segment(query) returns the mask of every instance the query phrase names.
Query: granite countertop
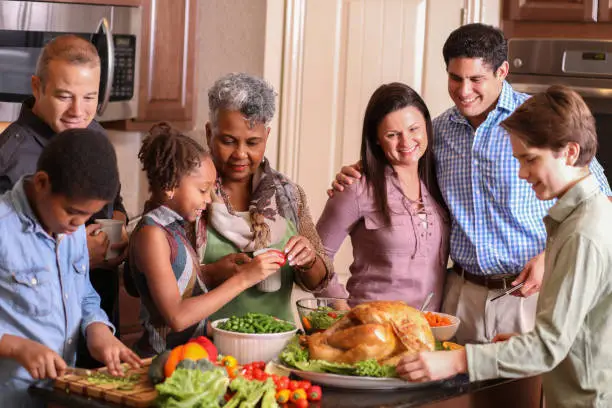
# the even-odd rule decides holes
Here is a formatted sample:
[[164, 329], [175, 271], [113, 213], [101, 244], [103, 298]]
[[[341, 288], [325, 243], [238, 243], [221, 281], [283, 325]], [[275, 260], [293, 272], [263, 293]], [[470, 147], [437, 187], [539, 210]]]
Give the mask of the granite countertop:
[[[350, 407], [358, 408], [383, 407], [387, 408], [394, 407], [417, 407], [493, 387], [513, 381], [514, 380], [495, 380], [473, 383], [469, 383], [466, 376], [458, 376], [453, 379], [420, 388], [395, 390], [360, 390], [323, 387], [323, 399], [319, 404], [310, 406], [337, 408]], [[46, 402], [52, 402], [61, 407], [80, 408], [116, 408], [118, 405], [82, 396], [72, 393], [68, 394], [64, 391], [55, 390], [41, 385], [35, 385], [30, 388], [30, 394], [43, 398]]]

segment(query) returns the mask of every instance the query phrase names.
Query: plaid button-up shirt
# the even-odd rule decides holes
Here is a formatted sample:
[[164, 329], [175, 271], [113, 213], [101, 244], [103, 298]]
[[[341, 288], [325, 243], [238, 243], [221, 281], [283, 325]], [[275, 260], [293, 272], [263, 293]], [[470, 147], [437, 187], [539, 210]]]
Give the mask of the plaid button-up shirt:
[[[539, 201], [528, 182], [518, 178], [519, 163], [512, 155], [512, 150], [508, 134], [499, 124], [527, 99], [528, 95], [514, 91], [508, 83], [504, 82], [496, 107], [488, 115], [485, 121], [475, 130], [456, 107], [450, 108], [433, 121], [435, 139], [433, 147], [437, 163], [436, 168], [439, 185], [452, 216], [450, 251], [451, 259], [469, 272], [476, 274], [520, 273], [530, 259], [544, 250], [546, 235], [543, 218], [554, 201]], [[593, 159], [590, 169], [597, 179], [603, 192], [608, 196], [612, 194], [602, 167], [597, 161]]]

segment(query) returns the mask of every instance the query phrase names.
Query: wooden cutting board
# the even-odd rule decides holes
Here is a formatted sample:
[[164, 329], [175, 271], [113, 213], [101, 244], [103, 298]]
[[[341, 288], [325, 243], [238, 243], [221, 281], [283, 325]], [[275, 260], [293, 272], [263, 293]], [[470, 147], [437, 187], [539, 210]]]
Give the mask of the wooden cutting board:
[[[82, 375], [74, 373], [65, 375], [55, 380], [54, 387], [69, 393], [74, 393], [130, 407], [151, 407], [158, 394], [154, 387], [150, 382], [148, 378], [147, 372], [152, 359], [144, 359], [144, 364], [141, 368], [137, 369], [128, 368], [125, 375], [140, 374], [139, 382], [130, 390], [121, 390], [117, 389], [117, 385], [111, 384], [94, 384], [88, 381], [86, 373]], [[107, 372], [106, 367], [100, 369], [91, 371]]]

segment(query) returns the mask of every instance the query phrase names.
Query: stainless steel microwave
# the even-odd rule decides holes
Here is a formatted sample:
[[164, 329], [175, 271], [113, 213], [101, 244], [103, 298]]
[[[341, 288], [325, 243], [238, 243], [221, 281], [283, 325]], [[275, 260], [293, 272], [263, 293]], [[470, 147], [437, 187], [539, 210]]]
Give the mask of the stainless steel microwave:
[[14, 1], [0, 0], [0, 122], [9, 122], [17, 119], [22, 101], [31, 95], [31, 77], [34, 73], [38, 57], [44, 45], [56, 36], [69, 33], [78, 35], [88, 39], [96, 46], [101, 59], [101, 77], [97, 120], [104, 121], [128, 119], [136, 116], [138, 111], [138, 90], [140, 43], [139, 38], [142, 21], [142, 10], [138, 7], [57, 3], [38, 1]]

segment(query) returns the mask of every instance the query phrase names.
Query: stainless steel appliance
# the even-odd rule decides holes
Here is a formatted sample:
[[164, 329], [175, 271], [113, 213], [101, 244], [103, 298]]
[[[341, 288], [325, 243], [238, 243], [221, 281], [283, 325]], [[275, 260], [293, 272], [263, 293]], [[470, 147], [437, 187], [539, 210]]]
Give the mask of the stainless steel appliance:
[[18, 118], [21, 102], [31, 94], [31, 77], [35, 71], [37, 59], [43, 46], [51, 39], [61, 34], [72, 33], [91, 40], [99, 51], [102, 65], [97, 119], [101, 121], [128, 119], [136, 116], [138, 108], [138, 81], [140, 45], [139, 38], [141, 28], [142, 12], [140, 8], [134, 7], [56, 3], [33, 1], [12, 1], [0, 0], [0, 121], [12, 121]]
[[596, 122], [599, 146], [597, 158], [603, 167], [609, 180], [612, 175], [612, 41], [606, 40], [540, 39], [510, 39], [509, 44], [509, 53], [510, 73], [508, 80], [515, 90], [531, 94], [543, 91], [553, 84], [562, 84], [570, 87], [582, 96], [590, 108], [595, 118]]

